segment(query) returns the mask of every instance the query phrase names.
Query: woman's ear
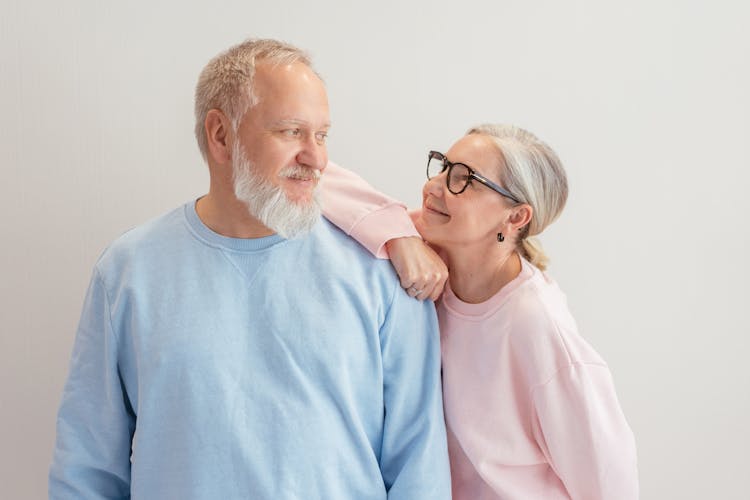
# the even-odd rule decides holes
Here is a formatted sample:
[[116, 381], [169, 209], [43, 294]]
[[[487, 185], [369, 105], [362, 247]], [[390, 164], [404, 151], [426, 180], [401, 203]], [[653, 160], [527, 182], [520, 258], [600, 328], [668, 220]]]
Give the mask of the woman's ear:
[[515, 207], [514, 207], [510, 217], [510, 222], [515, 230], [521, 229], [529, 224], [532, 218], [533, 214], [533, 209], [530, 205], [526, 204], [521, 204]]
[[229, 134], [231, 130], [230, 121], [223, 112], [218, 109], [212, 109], [208, 111], [204, 124], [204, 130], [206, 134], [209, 156], [215, 164], [224, 165], [231, 162], [231, 148], [229, 142]]

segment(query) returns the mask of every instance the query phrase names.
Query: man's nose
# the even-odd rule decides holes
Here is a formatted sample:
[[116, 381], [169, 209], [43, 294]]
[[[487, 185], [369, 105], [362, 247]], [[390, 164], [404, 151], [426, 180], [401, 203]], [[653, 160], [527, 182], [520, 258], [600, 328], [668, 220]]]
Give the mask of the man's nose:
[[318, 140], [314, 134], [309, 135], [311, 136], [306, 137], [298, 154], [297, 159], [300, 165], [316, 169], [321, 171], [326, 167], [328, 160], [327, 151], [327, 147], [325, 143]]

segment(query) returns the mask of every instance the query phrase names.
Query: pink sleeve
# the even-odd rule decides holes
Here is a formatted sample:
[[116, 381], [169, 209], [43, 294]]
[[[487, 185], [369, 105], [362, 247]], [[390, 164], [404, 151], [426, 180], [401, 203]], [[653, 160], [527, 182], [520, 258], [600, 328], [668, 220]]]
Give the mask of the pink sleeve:
[[535, 438], [555, 471], [573, 499], [630, 500], [638, 499], [637, 459], [634, 437], [619, 406], [610, 373], [606, 365], [579, 363], [565, 368], [551, 380], [534, 390], [533, 403], [537, 418], [534, 429]]
[[378, 258], [389, 258], [384, 244], [391, 239], [408, 236], [420, 236], [406, 210], [405, 205], [377, 191], [363, 179], [352, 172], [333, 163], [329, 162], [320, 181], [320, 186], [322, 197], [323, 215], [334, 224], [357, 241]]

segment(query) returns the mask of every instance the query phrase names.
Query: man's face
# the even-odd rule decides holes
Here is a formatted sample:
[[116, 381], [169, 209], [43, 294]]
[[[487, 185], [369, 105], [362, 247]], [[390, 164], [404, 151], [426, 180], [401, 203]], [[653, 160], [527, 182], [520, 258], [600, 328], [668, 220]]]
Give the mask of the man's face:
[[308, 66], [301, 63], [279, 66], [261, 63], [255, 68], [254, 87], [258, 102], [245, 115], [238, 127], [237, 138], [255, 175], [265, 180], [268, 184], [279, 187], [284, 193], [288, 201], [297, 205], [308, 205], [313, 203], [313, 194], [320, 174], [327, 164], [326, 138], [330, 124], [327, 95], [323, 83]]
[[[274, 184], [257, 173], [257, 169], [250, 163], [241, 144], [236, 140], [233, 147], [232, 160], [234, 191], [236, 198], [244, 203], [249, 213], [266, 227], [286, 238], [292, 238], [310, 231], [320, 218], [321, 212], [320, 204], [314, 192], [312, 202], [304, 203], [295, 203], [288, 198], [283, 188]], [[297, 166], [283, 168], [279, 173], [279, 177], [303, 177], [319, 173], [319, 170]], [[316, 183], [318, 176], [314, 176]]]

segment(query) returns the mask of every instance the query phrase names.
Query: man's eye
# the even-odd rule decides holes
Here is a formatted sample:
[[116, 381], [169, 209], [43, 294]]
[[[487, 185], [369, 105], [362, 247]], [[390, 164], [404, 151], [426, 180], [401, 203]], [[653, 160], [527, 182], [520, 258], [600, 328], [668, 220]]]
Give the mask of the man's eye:
[[301, 133], [301, 130], [297, 128], [298, 129], [286, 129], [282, 131], [283, 134], [289, 137], [299, 137]]
[[325, 143], [328, 137], [328, 133], [324, 132], [320, 132], [316, 134], [316, 139], [318, 143]]

